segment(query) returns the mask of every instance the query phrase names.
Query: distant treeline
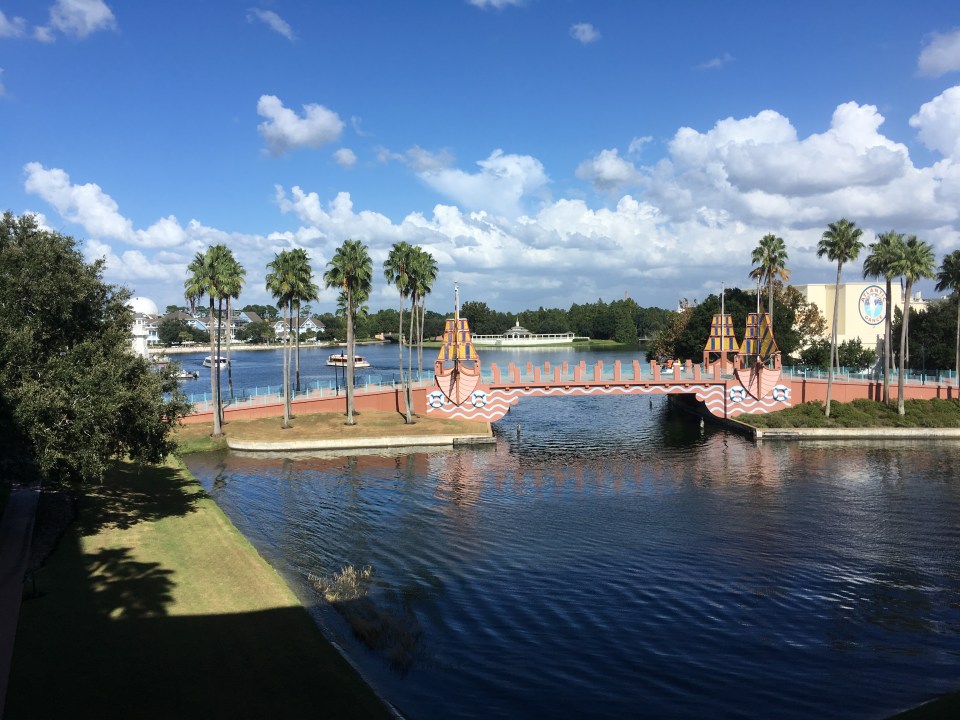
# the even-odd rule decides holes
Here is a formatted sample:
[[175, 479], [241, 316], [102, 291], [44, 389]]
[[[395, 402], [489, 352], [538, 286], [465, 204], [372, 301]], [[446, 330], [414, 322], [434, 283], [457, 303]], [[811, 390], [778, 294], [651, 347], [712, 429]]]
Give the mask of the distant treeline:
[[[461, 316], [467, 318], [474, 334], [492, 335], [504, 333], [518, 322], [532, 333], [541, 334], [573, 332], [576, 336], [584, 336], [599, 340], [611, 340], [634, 345], [639, 338], [652, 338], [662, 329], [669, 325], [676, 312], [659, 308], [643, 308], [631, 299], [619, 300], [608, 303], [599, 298], [595, 303], [573, 304], [566, 310], [559, 308], [542, 308], [512, 312], [503, 312], [491, 309], [484, 302], [468, 301], [461, 306]], [[357, 320], [357, 337], [371, 337], [379, 333], [397, 334], [399, 318], [397, 309], [382, 309], [372, 313], [359, 313]], [[325, 336], [341, 338], [345, 335], [342, 317], [331, 312], [317, 315], [326, 328]], [[425, 321], [425, 338], [437, 337], [443, 332], [444, 322], [449, 313], [443, 314], [427, 310]], [[265, 305], [249, 305], [244, 308], [256, 311], [263, 317], [271, 317], [275, 309]], [[407, 325], [408, 318], [406, 313], [404, 319]]]

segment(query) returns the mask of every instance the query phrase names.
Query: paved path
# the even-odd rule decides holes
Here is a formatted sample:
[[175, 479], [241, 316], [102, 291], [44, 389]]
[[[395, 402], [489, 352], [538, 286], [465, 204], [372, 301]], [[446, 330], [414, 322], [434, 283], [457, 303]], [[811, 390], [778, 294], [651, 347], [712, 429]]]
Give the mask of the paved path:
[[0, 519], [0, 717], [2, 719], [23, 590], [23, 579], [28, 566], [35, 515], [40, 493], [40, 483], [12, 490], [3, 515]]

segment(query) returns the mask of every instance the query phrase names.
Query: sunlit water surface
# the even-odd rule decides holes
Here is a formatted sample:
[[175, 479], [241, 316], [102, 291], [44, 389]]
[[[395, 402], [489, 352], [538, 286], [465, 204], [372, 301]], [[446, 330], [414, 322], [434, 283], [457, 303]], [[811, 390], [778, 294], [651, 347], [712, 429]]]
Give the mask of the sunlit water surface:
[[[666, 717], [879, 718], [960, 685], [960, 444], [836, 443], [754, 444], [678, 413], [662, 400], [627, 398], [523, 400], [497, 427], [496, 447], [384, 455], [267, 457], [234, 453], [190, 456], [187, 464], [242, 532], [289, 581], [322, 625], [384, 697], [409, 718]], [[360, 646], [342, 617], [323, 601], [307, 576], [329, 577], [346, 565], [373, 567], [372, 599], [414, 645], [409, 656]]]

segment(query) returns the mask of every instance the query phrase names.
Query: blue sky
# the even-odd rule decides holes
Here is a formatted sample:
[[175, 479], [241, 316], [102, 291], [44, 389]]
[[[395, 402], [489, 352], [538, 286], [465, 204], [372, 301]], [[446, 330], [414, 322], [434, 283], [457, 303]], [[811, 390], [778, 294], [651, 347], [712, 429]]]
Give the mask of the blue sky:
[[[764, 234], [774, 232], [786, 240], [794, 282], [831, 282], [836, 269], [815, 254], [825, 224], [846, 215], [865, 230], [865, 240], [891, 228], [926, 239], [941, 257], [960, 246], [960, 4], [953, 2], [631, 2], [627, 0], [221, 1], [165, 0], [0, 0], [0, 209], [38, 213], [43, 224], [81, 239], [87, 257], [107, 257], [107, 278], [164, 305], [181, 302], [185, 265], [214, 242], [226, 242], [249, 272], [242, 302], [265, 302], [264, 267], [279, 249], [305, 247], [318, 275], [344, 238], [366, 241], [377, 268], [372, 309], [397, 305], [378, 268], [398, 239], [422, 245], [437, 258], [441, 274], [429, 305], [440, 312], [452, 308], [453, 282], [460, 282], [461, 296], [506, 311], [632, 297], [641, 304], [666, 307], [748, 282], [750, 252]], [[317, 307], [332, 310], [335, 295], [328, 290]], [[860, 278], [858, 262], [844, 276]]]

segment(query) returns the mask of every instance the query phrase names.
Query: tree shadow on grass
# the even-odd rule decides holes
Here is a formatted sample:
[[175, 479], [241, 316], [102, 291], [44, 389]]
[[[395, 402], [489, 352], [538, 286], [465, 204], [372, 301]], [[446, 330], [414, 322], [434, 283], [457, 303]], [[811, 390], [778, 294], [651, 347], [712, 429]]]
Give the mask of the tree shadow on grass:
[[126, 619], [152, 617], [167, 614], [166, 606], [172, 602], [172, 589], [175, 584], [171, 578], [173, 571], [162, 567], [157, 563], [132, 560], [130, 548], [110, 548], [84, 556], [93, 604], [98, 608], [98, 614], [115, 619]]
[[127, 529], [141, 522], [155, 521], [167, 517], [183, 516], [195, 510], [197, 502], [206, 497], [206, 493], [188, 476], [169, 466], [147, 465], [116, 461], [109, 469], [102, 484], [86, 486], [84, 493], [88, 496], [82, 500], [83, 509], [81, 513], [80, 528], [81, 535], [92, 535], [104, 529]]

